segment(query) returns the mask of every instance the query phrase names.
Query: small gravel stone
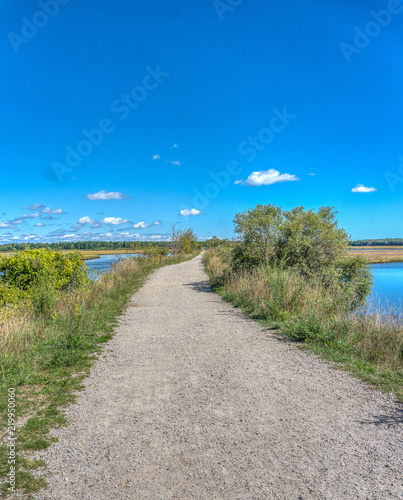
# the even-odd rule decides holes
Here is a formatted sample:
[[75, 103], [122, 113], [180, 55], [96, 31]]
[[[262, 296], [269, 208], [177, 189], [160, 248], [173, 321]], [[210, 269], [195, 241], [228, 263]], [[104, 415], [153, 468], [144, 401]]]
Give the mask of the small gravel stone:
[[34, 454], [48, 462], [48, 469], [37, 471], [49, 481], [50, 487], [34, 496], [39, 499], [184, 499], [360, 499], [403, 499], [403, 456], [402, 407], [390, 396], [381, 393], [328, 364], [271, 331], [266, 331], [210, 291], [199, 256], [191, 261], [157, 270], [133, 297], [108, 348], [94, 366], [76, 403], [65, 411], [71, 424], [52, 433], [60, 439], [48, 449]]

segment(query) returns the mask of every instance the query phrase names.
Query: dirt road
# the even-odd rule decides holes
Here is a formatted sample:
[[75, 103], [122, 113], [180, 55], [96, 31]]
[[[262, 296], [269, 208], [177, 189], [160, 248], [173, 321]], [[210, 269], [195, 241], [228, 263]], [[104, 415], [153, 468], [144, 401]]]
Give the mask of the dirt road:
[[51, 487], [35, 498], [64, 499], [188, 499], [386, 499], [403, 497], [403, 411], [391, 397], [383, 395], [321, 361], [271, 332], [265, 331], [210, 291], [199, 257], [188, 262], [159, 269], [135, 295], [103, 357], [95, 365], [77, 404], [68, 409], [69, 427], [53, 432], [60, 440], [49, 449], [39, 453], [49, 464], [47, 475]]

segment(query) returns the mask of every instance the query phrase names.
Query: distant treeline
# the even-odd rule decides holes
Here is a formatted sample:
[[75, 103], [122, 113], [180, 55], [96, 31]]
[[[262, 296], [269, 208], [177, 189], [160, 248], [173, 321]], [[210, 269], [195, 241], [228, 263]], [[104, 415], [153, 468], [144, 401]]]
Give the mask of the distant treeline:
[[159, 247], [170, 248], [171, 244], [170, 242], [149, 242], [143, 241], [139, 242], [125, 241], [121, 242], [117, 241], [112, 242], [98, 241], [80, 241], [76, 242], [39, 243], [12, 243], [0, 245], [0, 252], [11, 252], [44, 248], [50, 249], [55, 251], [66, 250], [112, 250], [140, 248]]
[[403, 246], [403, 239], [399, 238], [394, 238], [390, 239], [375, 239], [371, 240], [367, 239], [363, 240], [359, 240], [351, 242], [350, 243], [351, 246]]

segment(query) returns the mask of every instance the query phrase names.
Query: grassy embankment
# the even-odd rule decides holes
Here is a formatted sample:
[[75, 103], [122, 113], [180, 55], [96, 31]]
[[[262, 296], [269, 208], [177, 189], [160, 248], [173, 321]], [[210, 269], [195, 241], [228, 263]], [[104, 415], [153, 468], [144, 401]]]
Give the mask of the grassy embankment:
[[394, 393], [403, 402], [403, 324], [392, 313], [387, 317], [375, 314], [348, 313], [345, 308], [345, 298], [325, 289], [319, 281], [308, 281], [290, 269], [283, 270], [267, 267], [261, 267], [251, 272], [238, 274], [231, 271], [231, 251], [227, 248], [207, 250], [203, 255], [204, 264], [214, 290], [255, 319], [301, 343], [306, 348], [348, 370], [363, 380], [376, 385], [383, 391]]
[[[29, 451], [47, 448], [54, 440], [48, 433], [52, 428], [65, 425], [66, 420], [60, 409], [76, 400], [75, 392], [82, 388], [83, 379], [88, 375], [90, 367], [102, 351], [102, 346], [112, 337], [114, 328], [130, 297], [142, 284], [145, 278], [156, 268], [185, 261], [191, 256], [179, 256], [156, 259], [124, 259], [114, 267], [112, 272], [103, 274], [98, 281], [90, 283], [85, 289], [62, 292], [57, 296], [44, 297], [45, 301], [36, 301], [37, 311], [28, 303], [17, 306], [0, 308], [0, 372], [1, 376], [0, 421], [0, 478], [1, 482], [0, 495], [7, 496], [8, 484], [4, 481], [9, 468], [7, 464], [8, 452], [5, 443], [7, 420], [7, 392], [9, 388], [16, 388], [17, 434], [17, 464], [16, 487], [27, 495], [45, 486], [45, 481], [32, 476], [32, 470], [45, 465], [43, 462], [29, 460]], [[42, 304], [38, 313], [38, 303]]]

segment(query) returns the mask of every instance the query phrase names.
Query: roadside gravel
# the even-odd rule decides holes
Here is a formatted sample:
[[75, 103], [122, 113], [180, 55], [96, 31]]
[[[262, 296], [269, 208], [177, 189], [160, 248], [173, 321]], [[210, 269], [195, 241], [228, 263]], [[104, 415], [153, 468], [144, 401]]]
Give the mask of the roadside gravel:
[[70, 425], [53, 433], [60, 441], [36, 455], [49, 463], [44, 475], [51, 486], [34, 497], [40, 499], [199, 499], [403, 499], [403, 410], [391, 396], [383, 395], [271, 332], [266, 331], [210, 291], [199, 256], [191, 261], [158, 269], [134, 296], [103, 356], [94, 366], [77, 403], [66, 410]]

